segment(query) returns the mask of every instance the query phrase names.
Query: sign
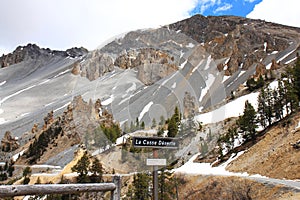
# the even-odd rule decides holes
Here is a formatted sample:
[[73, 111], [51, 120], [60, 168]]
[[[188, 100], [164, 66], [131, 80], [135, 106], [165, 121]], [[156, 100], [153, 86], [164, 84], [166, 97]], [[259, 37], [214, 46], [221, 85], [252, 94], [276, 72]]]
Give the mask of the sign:
[[174, 138], [156, 137], [133, 137], [133, 146], [137, 148], [141, 148], [145, 147], [152, 148], [163, 148], [172, 149], [176, 149], [180, 146], [179, 145], [178, 139]]
[[149, 166], [166, 166], [166, 159], [147, 159], [146, 161], [146, 165]]

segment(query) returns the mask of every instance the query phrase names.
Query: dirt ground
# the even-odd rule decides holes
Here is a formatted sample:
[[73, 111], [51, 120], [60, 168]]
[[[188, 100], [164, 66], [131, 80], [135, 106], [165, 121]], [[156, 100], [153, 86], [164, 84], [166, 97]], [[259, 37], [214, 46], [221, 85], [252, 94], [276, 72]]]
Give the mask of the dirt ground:
[[209, 199], [220, 200], [231, 200], [242, 199], [249, 200], [247, 199], [258, 200], [293, 200], [300, 199], [300, 192], [298, 192], [277, 186], [267, 185], [253, 181], [248, 179], [237, 177], [231, 177], [195, 176], [185, 176], [184, 179], [186, 182], [180, 188], [179, 195], [179, 199], [184, 199], [188, 200], [192, 199], [203, 200]]

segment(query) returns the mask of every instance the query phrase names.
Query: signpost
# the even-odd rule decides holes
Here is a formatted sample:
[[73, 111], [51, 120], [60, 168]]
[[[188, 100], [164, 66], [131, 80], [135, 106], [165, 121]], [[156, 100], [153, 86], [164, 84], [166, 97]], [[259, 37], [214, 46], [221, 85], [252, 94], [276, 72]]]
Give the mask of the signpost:
[[158, 200], [158, 166], [165, 166], [166, 164], [166, 159], [158, 159], [158, 149], [163, 149], [161, 148], [168, 149], [177, 149], [179, 146], [179, 142], [177, 138], [159, 137], [133, 137], [133, 146], [136, 148], [152, 148], [153, 150], [153, 159], [147, 159], [147, 163], [145, 163], [149, 166], [153, 166], [153, 200]]
[[179, 147], [179, 143], [177, 138], [171, 138], [165, 137], [167, 138], [161, 137], [133, 137], [133, 144], [135, 148], [145, 148], [143, 147], [150, 148], [155, 148], [159, 149], [161, 148], [172, 149], [176, 149]]

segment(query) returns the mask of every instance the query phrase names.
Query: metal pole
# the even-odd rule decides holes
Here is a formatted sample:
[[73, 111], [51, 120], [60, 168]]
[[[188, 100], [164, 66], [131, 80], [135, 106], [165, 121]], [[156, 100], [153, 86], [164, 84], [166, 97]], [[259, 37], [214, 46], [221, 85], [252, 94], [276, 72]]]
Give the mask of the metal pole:
[[[158, 200], [158, 166], [153, 166], [153, 200]], [[157, 149], [153, 148], [153, 158], [158, 158], [158, 153]]]

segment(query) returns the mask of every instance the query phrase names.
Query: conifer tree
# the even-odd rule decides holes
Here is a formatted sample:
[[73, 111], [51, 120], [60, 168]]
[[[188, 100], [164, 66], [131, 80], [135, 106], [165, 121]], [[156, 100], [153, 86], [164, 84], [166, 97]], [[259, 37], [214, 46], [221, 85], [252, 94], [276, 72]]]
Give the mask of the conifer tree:
[[293, 73], [294, 75], [294, 85], [295, 91], [297, 95], [298, 99], [300, 99], [300, 58], [298, 54], [297, 57], [298, 55], [295, 66], [294, 67], [294, 71], [293, 69], [294, 73]]
[[87, 152], [84, 152], [83, 156], [81, 158], [71, 169], [73, 172], [77, 172], [78, 173], [77, 182], [80, 183], [88, 183], [90, 181], [88, 176], [88, 172], [90, 163], [89, 157]]
[[153, 128], [151, 129], [156, 128], [157, 125], [156, 120], [155, 118], [152, 119], [152, 123], [151, 128]]
[[258, 120], [260, 124], [263, 128], [266, 128], [267, 124], [266, 123], [266, 106], [267, 108], [265, 101], [266, 97], [265, 99], [265, 92], [264, 88], [261, 88], [260, 95], [259, 93], [258, 100]]
[[103, 172], [102, 166], [99, 160], [95, 157], [94, 156], [92, 163], [91, 168], [90, 166], [90, 171], [92, 174], [90, 180], [91, 178], [91, 182], [98, 183], [102, 182], [102, 178]]
[[253, 141], [255, 141], [256, 137], [256, 132], [257, 124], [256, 126], [257, 119], [256, 112], [252, 105], [247, 101], [245, 102], [245, 106], [244, 111], [242, 117], [241, 115], [237, 121], [237, 124], [240, 130], [244, 135], [244, 137], [246, 140], [250, 139]]
[[266, 106], [266, 117], [268, 122], [268, 126], [270, 126], [272, 124], [273, 112], [273, 97], [272, 92], [270, 88], [271, 87], [266, 87], [265, 92], [266, 98], [265, 96]]
[[177, 125], [175, 117], [173, 117], [169, 120], [168, 127], [168, 137], [175, 137], [177, 135], [178, 131], [178, 123]]
[[149, 182], [150, 180], [147, 174], [145, 173], [139, 173], [136, 175], [134, 175], [133, 188], [133, 192], [134, 194], [133, 199], [136, 200], [145, 200], [149, 199]]

